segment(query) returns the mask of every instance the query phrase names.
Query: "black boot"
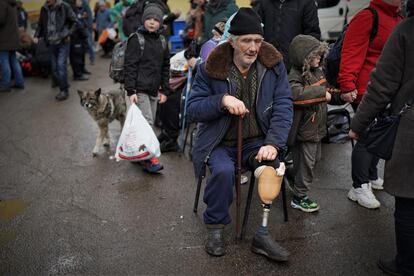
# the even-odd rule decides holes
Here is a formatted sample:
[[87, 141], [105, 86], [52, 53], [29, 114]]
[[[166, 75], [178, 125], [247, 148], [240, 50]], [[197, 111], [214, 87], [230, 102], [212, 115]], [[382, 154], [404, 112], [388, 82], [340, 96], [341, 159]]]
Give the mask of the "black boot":
[[385, 273], [389, 275], [393, 275], [397, 276], [401, 275], [398, 271], [398, 269], [396, 265], [395, 259], [391, 260], [386, 260], [380, 259], [377, 264], [378, 264], [378, 267]]
[[176, 139], [171, 139], [167, 140], [164, 140], [160, 145], [160, 149], [162, 153], [169, 152], [174, 152], [178, 151], [179, 147], [177, 141], [176, 143]]
[[255, 253], [263, 255], [272, 260], [283, 262], [287, 261], [289, 256], [289, 252], [274, 241], [272, 237], [268, 234], [256, 234], [253, 240], [251, 247], [251, 251]]
[[157, 138], [160, 144], [166, 140], [170, 139], [169, 138], [168, 134], [164, 131], [160, 131], [162, 132], [157, 136]]
[[67, 99], [69, 95], [68, 96], [68, 91], [60, 91], [59, 94], [56, 95], [55, 99], [59, 101], [62, 101]]
[[224, 232], [224, 228], [207, 228], [208, 233], [206, 242], [205, 243], [205, 251], [209, 254], [213, 256], [221, 256], [225, 255], [225, 251], [224, 238], [223, 236]]

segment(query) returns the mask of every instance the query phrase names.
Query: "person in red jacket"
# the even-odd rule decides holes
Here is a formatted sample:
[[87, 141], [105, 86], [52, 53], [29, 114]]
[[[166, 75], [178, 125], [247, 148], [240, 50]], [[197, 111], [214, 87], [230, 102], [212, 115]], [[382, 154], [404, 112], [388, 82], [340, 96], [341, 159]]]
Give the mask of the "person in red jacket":
[[[372, 11], [365, 9], [361, 11], [354, 17], [349, 25], [342, 47], [340, 69], [338, 80], [342, 92], [346, 93], [345, 97], [350, 97], [349, 101], [353, 101], [354, 110], [356, 110], [366, 90], [370, 74], [374, 68], [383, 48], [385, 43], [395, 27], [403, 18], [398, 14], [402, 0], [371, 0], [370, 4], [370, 8], [375, 9], [378, 15], [378, 30], [374, 39], [370, 41], [371, 31], [373, 27], [374, 16]], [[352, 174], [353, 186], [348, 194], [348, 198], [359, 203], [361, 206], [372, 209], [380, 207], [380, 203], [372, 192], [372, 188], [382, 190], [383, 188], [383, 180], [378, 176], [377, 165], [380, 159], [367, 152], [363, 137], [361, 137], [356, 144], [352, 153]]]

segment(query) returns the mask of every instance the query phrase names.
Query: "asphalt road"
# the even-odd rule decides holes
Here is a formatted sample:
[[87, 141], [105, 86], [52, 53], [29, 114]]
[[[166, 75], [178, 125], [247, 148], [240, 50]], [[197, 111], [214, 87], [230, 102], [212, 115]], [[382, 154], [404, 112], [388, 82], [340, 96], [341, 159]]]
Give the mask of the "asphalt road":
[[[290, 251], [291, 257], [287, 264], [278, 264], [250, 252], [249, 248], [255, 229], [260, 223], [261, 206], [255, 193], [245, 241], [234, 241], [234, 224], [229, 225], [226, 230], [227, 255], [220, 258], [209, 257], [202, 248], [206, 231], [202, 221], [202, 212], [205, 206], [201, 201], [198, 215], [192, 212], [195, 184], [191, 162], [183, 154], [169, 153], [160, 157], [166, 168], [160, 175], [148, 175], [137, 165], [126, 162], [115, 162], [105, 151], [93, 159], [92, 152], [98, 128], [80, 104], [76, 89], [101, 87], [105, 91], [115, 87], [107, 76], [108, 60], [98, 60], [97, 64], [88, 68], [94, 73], [89, 82], [71, 82], [69, 100], [62, 102], [55, 102], [56, 89], [50, 88], [50, 79], [26, 78], [26, 90], [0, 94], [0, 274], [9, 275], [83, 274], [102, 275], [284, 275], [382, 275], [375, 265], [380, 256], [394, 255], [393, 198], [383, 192], [375, 192], [382, 204], [379, 210], [367, 210], [348, 200], [346, 194], [351, 186], [350, 171], [351, 143], [323, 145], [323, 157], [317, 168], [316, 179], [310, 194], [322, 207], [317, 214], [307, 214], [289, 208], [289, 221], [284, 223], [280, 198], [274, 203], [270, 218], [270, 232], [279, 243]], [[110, 129], [113, 150], [121, 130], [118, 123], [112, 123]], [[242, 186], [242, 194], [244, 199], [248, 186]]]

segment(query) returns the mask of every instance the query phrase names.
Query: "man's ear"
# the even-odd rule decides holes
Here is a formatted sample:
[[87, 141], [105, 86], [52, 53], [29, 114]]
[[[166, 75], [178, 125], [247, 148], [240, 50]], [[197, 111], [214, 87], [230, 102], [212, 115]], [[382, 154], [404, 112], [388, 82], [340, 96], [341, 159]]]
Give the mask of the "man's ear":
[[234, 49], [234, 42], [232, 38], [233, 37], [229, 37], [227, 41]]
[[100, 96], [101, 92], [101, 88], [97, 89], [95, 92], [95, 96], [98, 97]]

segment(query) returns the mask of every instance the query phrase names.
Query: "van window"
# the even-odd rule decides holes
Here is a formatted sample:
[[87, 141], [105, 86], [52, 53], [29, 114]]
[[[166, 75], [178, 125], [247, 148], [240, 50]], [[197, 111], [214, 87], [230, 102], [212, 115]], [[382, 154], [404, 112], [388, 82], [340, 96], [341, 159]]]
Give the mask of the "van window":
[[316, 0], [319, 9], [328, 8], [333, 7], [339, 4], [340, 0]]

